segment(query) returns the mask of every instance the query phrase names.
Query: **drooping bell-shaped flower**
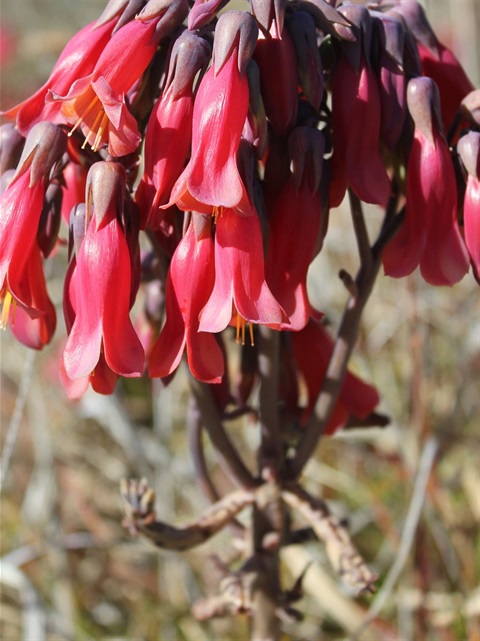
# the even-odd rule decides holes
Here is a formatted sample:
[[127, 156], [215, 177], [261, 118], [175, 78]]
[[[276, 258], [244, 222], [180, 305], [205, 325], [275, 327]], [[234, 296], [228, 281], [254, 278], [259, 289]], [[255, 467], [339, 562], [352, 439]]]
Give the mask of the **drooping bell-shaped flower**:
[[415, 124], [415, 132], [407, 168], [407, 185], [405, 221], [401, 229], [384, 250], [383, 263], [386, 275], [401, 277], [412, 273], [418, 265], [425, 280], [434, 285], [452, 285], [460, 280], [468, 270], [469, 258], [457, 223], [457, 190], [454, 170], [441, 122], [438, 93], [435, 83], [430, 78], [422, 77], [411, 80], [408, 85], [407, 98], [408, 107]]
[[260, 86], [267, 117], [275, 133], [282, 136], [287, 136], [295, 125], [298, 111], [298, 87], [297, 60], [292, 38], [287, 30], [283, 29], [282, 35], [278, 33], [276, 23], [273, 22], [269, 33], [260, 35], [253, 56], [260, 70]]
[[21, 305], [32, 318], [43, 314], [48, 310], [39, 306], [45, 297], [36, 287], [45, 289], [44, 280], [32, 273], [31, 260], [35, 261], [36, 270], [40, 265], [33, 255], [38, 252], [37, 233], [43, 206], [43, 202], [51, 169], [62, 156], [66, 147], [66, 136], [57, 126], [45, 121], [34, 126], [28, 136], [16, 171], [1, 200], [0, 231], [0, 300], [3, 304], [2, 323], [5, 327], [10, 311], [14, 312], [15, 305]]
[[168, 73], [162, 95], [154, 106], [148, 124], [145, 139], [145, 171], [136, 191], [135, 200], [140, 207], [152, 228], [157, 228], [163, 218], [160, 207], [168, 202], [173, 185], [183, 170], [190, 146], [192, 131], [193, 97], [193, 85], [198, 72], [207, 65], [210, 55], [210, 48], [205, 40], [195, 35], [189, 31], [185, 31], [175, 42], [171, 54]]
[[89, 75], [92, 71], [97, 61], [108, 42], [115, 24], [113, 19], [99, 26], [94, 21], [82, 29], [71, 39], [62, 52], [49, 77], [42, 87], [34, 94], [16, 106], [4, 112], [3, 115], [8, 118], [15, 118], [17, 127], [24, 136], [34, 125], [45, 120], [58, 124], [64, 123], [65, 119], [61, 113], [61, 104], [57, 102], [46, 102], [47, 92], [52, 91], [59, 95], [66, 94], [73, 83], [79, 78]]
[[129, 377], [142, 375], [144, 361], [144, 352], [129, 317], [132, 283], [132, 261], [125, 233], [120, 222], [125, 188], [125, 172], [122, 166], [114, 162], [98, 162], [92, 166], [88, 174], [86, 194], [87, 208], [87, 228], [77, 253], [75, 270], [71, 285], [73, 292], [71, 302], [75, 315], [63, 355], [63, 365], [67, 377], [72, 380], [91, 376], [103, 354], [107, 365], [116, 374]]
[[286, 313], [288, 321], [282, 324], [282, 329], [300, 330], [306, 325], [312, 312], [307, 293], [306, 279], [308, 270], [319, 235], [322, 210], [322, 205], [319, 188], [323, 162], [324, 142], [323, 134], [318, 130], [307, 127], [297, 127], [290, 136], [289, 143], [292, 171], [272, 208], [269, 220], [269, 229], [266, 264], [267, 281], [275, 297]]
[[212, 216], [192, 213], [193, 219], [172, 258], [167, 278], [166, 291], [166, 322], [150, 354], [149, 369], [149, 376], [164, 378], [176, 371], [186, 347], [188, 365], [194, 377], [204, 382], [211, 383], [219, 383], [224, 373], [224, 359], [216, 339], [212, 334], [199, 331], [199, 316], [212, 291], [215, 277], [214, 250], [211, 232]]
[[299, 84], [307, 101], [308, 101], [317, 113], [320, 108], [324, 90], [323, 70], [317, 40], [317, 34], [313, 18], [307, 12], [296, 11], [286, 20], [286, 26], [292, 38], [297, 60], [297, 68]]
[[[333, 350], [334, 342], [331, 336], [321, 323], [312, 319], [302, 331], [291, 333], [295, 361], [300, 375], [307, 388], [308, 401], [302, 416], [301, 422], [305, 425], [311, 415], [324, 380]], [[350, 417], [365, 418], [374, 410], [380, 400], [377, 390], [349, 371], [347, 371], [340, 390], [339, 396], [332, 415], [325, 430], [325, 434], [332, 434], [345, 426]]]
[[379, 36], [380, 49], [379, 54], [379, 70], [378, 74], [381, 108], [381, 122], [380, 135], [381, 139], [390, 150], [394, 150], [401, 137], [406, 115], [406, 79], [404, 69], [404, 51], [405, 29], [402, 23], [393, 16], [379, 13], [376, 17], [375, 27]]
[[245, 71], [257, 39], [258, 28], [250, 13], [230, 10], [219, 18], [215, 31], [213, 64], [202, 80], [195, 99], [193, 114], [192, 149], [190, 161], [173, 188], [169, 204], [175, 203], [182, 210], [212, 213], [213, 208], [225, 207], [247, 215], [251, 213], [251, 205], [237, 166], [237, 154], [244, 125], [248, 112], [249, 98], [248, 81]]
[[378, 82], [369, 60], [372, 32], [372, 22], [368, 9], [359, 5], [344, 5], [341, 10], [351, 22], [357, 41], [342, 43], [342, 52], [333, 74], [332, 93], [333, 134], [332, 185], [330, 193], [331, 206], [335, 207], [341, 204], [348, 185], [363, 202], [385, 206], [390, 192], [390, 180], [382, 161], [379, 149], [381, 114], [381, 103]]
[[286, 318], [283, 310], [271, 292], [265, 280], [263, 245], [260, 223], [256, 213], [247, 217], [239, 216], [232, 210], [225, 208], [217, 218], [215, 237], [215, 283], [210, 296], [200, 315], [199, 331], [216, 333], [224, 330], [234, 320], [244, 332], [245, 322], [268, 325], [278, 330]]
[[[40, 251], [36, 243], [31, 251], [21, 279], [30, 295], [28, 311], [23, 305], [16, 305], [11, 314], [5, 313], [9, 318], [9, 324], [11, 332], [19, 342], [30, 348], [40, 350], [52, 340], [56, 327], [56, 315], [55, 308], [48, 295]], [[36, 313], [31, 313], [33, 308]], [[37, 310], [42, 313], [37, 314]]]
[[90, 74], [76, 79], [66, 95], [62, 96], [56, 91], [51, 91], [49, 97], [50, 101], [61, 102], [61, 112], [66, 121], [73, 125], [71, 133], [79, 127], [85, 136], [85, 147], [88, 143], [95, 152], [107, 143], [109, 153], [114, 156], [123, 156], [135, 151], [141, 140], [136, 121], [125, 104], [125, 96], [144, 71], [155, 53], [157, 46], [155, 35], [157, 19], [146, 21], [137, 19], [128, 23], [115, 33], [106, 46]]
[[423, 74], [433, 79], [438, 86], [443, 124], [446, 132], [450, 126], [463, 98], [474, 88], [463, 68], [450, 49], [440, 42], [431, 28], [422, 6], [415, 0], [408, 0], [400, 3], [397, 9], [404, 18], [416, 41], [422, 64]]
[[464, 199], [464, 224], [465, 242], [470, 255], [473, 272], [478, 282], [480, 283], [480, 132], [473, 131], [460, 138], [457, 148], [460, 156], [467, 172], [467, 181]]

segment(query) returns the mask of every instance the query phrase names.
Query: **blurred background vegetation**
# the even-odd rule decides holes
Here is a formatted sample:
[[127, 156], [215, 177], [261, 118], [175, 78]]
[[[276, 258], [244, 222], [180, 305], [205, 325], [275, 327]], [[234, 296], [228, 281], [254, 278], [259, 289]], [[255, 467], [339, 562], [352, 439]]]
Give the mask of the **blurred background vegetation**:
[[[208, 505], [195, 481], [184, 425], [187, 390], [183, 370], [166, 390], [156, 381], [129, 381], [120, 384], [113, 398], [88, 393], [79, 403], [69, 403], [58, 379], [57, 364], [64, 340], [61, 301], [65, 256], [61, 249], [50, 273], [49, 289], [60, 314], [56, 341], [41, 353], [30, 352], [13, 341], [7, 330], [1, 334], [1, 415], [2, 468], [0, 641], [120, 640], [147, 641], [247, 640], [247, 622], [241, 618], [199, 625], [189, 613], [193, 600], [216, 589], [217, 575], [211, 556], [229, 550], [229, 533], [220, 534], [213, 542], [183, 555], [159, 551], [142, 540], [132, 540], [121, 525], [120, 478], [146, 476], [157, 490], [159, 518], [182, 524]], [[303, 623], [285, 627], [285, 639], [321, 641], [351, 638], [371, 606], [379, 610], [358, 638], [367, 641], [478, 641], [480, 637], [480, 483], [479, 472], [480, 448], [480, 313], [478, 288], [471, 275], [453, 289], [428, 288], [416, 274], [400, 282], [380, 277], [364, 317], [361, 337], [353, 358], [353, 368], [377, 386], [382, 396], [382, 410], [392, 418], [389, 428], [349, 432], [324, 440], [304, 473], [310, 491], [329, 500], [335, 512], [349, 519], [351, 532], [363, 556], [380, 575], [378, 596], [354, 598], [331, 572], [320, 546], [289, 547], [284, 556], [286, 586], [313, 560], [305, 581], [306, 595], [299, 607], [306, 615]], [[61, 49], [74, 32], [100, 15], [104, 1], [3, 0], [1, 20], [1, 107], [6, 109], [33, 92], [47, 77]], [[336, 276], [340, 267], [354, 273], [358, 263], [347, 211], [333, 210], [326, 246], [310, 270], [311, 301], [327, 315], [336, 330], [347, 294]], [[473, 81], [479, 87], [479, 6], [475, 0], [427, 1], [427, 10], [440, 39], [454, 49]], [[246, 454], [257, 442], [256, 426], [244, 420], [229, 424], [230, 433]], [[213, 452], [207, 452], [218, 483], [228, 483], [216, 466]], [[377, 226], [379, 214], [374, 210], [367, 212], [371, 227]], [[414, 490], [418, 474], [426, 483]], [[437, 444], [434, 461], [428, 459]]]

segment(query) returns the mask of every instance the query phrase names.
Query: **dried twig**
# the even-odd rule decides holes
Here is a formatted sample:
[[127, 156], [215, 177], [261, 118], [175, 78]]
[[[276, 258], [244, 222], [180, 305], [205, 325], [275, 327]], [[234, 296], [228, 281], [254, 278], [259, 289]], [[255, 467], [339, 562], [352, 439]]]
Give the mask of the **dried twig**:
[[281, 493], [283, 498], [290, 508], [295, 509], [311, 526], [320, 540], [325, 543], [327, 554], [336, 572], [350, 585], [360, 592], [373, 592], [377, 576], [371, 572], [354, 546], [346, 529], [337, 518], [332, 515], [327, 506], [322, 500], [312, 497], [304, 490], [298, 486], [290, 486]]
[[245, 490], [239, 490], [231, 493], [207, 509], [193, 524], [180, 528], [155, 520], [155, 513], [154, 509], [155, 495], [152, 489], [148, 485], [144, 478], [139, 482], [134, 480], [121, 482], [121, 491], [125, 504], [126, 517], [124, 524], [134, 535], [138, 530], [156, 545], [162, 548], [179, 551], [192, 548], [205, 542], [224, 527], [243, 509], [254, 502], [255, 498], [253, 493]]

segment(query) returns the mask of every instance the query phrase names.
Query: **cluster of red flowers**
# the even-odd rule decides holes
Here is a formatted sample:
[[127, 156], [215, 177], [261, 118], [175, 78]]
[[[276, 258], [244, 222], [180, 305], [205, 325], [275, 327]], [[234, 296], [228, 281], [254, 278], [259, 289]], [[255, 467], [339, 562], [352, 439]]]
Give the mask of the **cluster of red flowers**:
[[[477, 278], [480, 272], [480, 98], [451, 52], [436, 39], [417, 1], [380, 2], [376, 8], [317, 0], [251, 0], [251, 12], [231, 11], [215, 16], [225, 2], [196, 0], [190, 10], [187, 0], [111, 0], [99, 20], [83, 28], [66, 46], [46, 83], [31, 97], [2, 115], [16, 123], [2, 126], [2, 209], [0, 219], [0, 299], [3, 303], [2, 320], [22, 343], [39, 350], [53, 338], [57, 315], [47, 292], [42, 262], [56, 249], [63, 219], [69, 227], [69, 264], [65, 278], [63, 309], [68, 336], [61, 364], [62, 379], [70, 396], [79, 397], [90, 385], [100, 393], [112, 393], [119, 376], [171, 377], [185, 353], [191, 373], [199, 380], [216, 385], [219, 404], [232, 399], [222, 332], [233, 325], [242, 344], [248, 338], [233, 396], [245, 404], [254, 384], [257, 359], [254, 326], [261, 324], [282, 332], [282, 402], [299, 413], [300, 380], [309, 395], [301, 420], [307, 420], [326, 370], [334, 343], [307, 299], [306, 273], [327, 232], [329, 210], [341, 203], [348, 187], [361, 201], [385, 207], [394, 192], [407, 204], [403, 226], [386, 248], [383, 258], [386, 275], [401, 278], [419, 266], [425, 280], [435, 285], [452, 285], [467, 273], [470, 263]], [[379, 403], [375, 389], [348, 373], [329, 431], [345, 425], [350, 415], [363, 418]], [[143, 302], [134, 327], [129, 314], [137, 298]]]

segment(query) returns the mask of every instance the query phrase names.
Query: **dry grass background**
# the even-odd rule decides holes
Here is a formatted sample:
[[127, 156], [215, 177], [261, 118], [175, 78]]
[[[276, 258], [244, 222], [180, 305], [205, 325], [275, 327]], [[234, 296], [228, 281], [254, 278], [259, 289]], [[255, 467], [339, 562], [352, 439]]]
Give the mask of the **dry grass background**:
[[[128, 641], [242, 641], [248, 639], [245, 619], [199, 624], [189, 614], [191, 602], [215, 587], [215, 570], [208, 556], [228, 550], [229, 535], [221, 534], [210, 544], [180, 555], [157, 550], [121, 529], [120, 478], [146, 475], [157, 490], [159, 518], [185, 523], [207, 504], [195, 482], [184, 428], [185, 378], [180, 374], [167, 390], [145, 380], [122, 383], [113, 398], [89, 394], [75, 405], [68, 402], [57, 378], [56, 367], [64, 332], [62, 325], [53, 345], [37, 355], [14, 343], [7, 331], [1, 334], [1, 415], [2, 464], [10, 447], [9, 465], [2, 468], [0, 641]], [[401, 282], [380, 278], [364, 317], [362, 334], [352, 362], [356, 370], [377, 385], [382, 395], [382, 408], [393, 420], [386, 430], [357, 431], [324, 441], [305, 472], [306, 485], [314, 492], [328, 499], [338, 514], [348, 516], [354, 538], [365, 558], [380, 575], [378, 595], [354, 599], [331, 573], [320, 547], [291, 547], [284, 554], [286, 584], [313, 560], [305, 581], [306, 595], [300, 606], [306, 615], [303, 624], [285, 628], [284, 639], [318, 641], [353, 639], [369, 608], [375, 608], [374, 622], [356, 637], [365, 641], [478, 641], [480, 637], [480, 482], [479, 473], [480, 451], [480, 312], [478, 287], [471, 276], [452, 289], [432, 289], [415, 275]], [[2, 107], [28, 95], [49, 72], [61, 48], [73, 32], [99, 15], [103, 2], [2, 1], [2, 25], [13, 37], [13, 52], [2, 73]], [[327, 245], [311, 270], [310, 290], [314, 301], [337, 326], [346, 295], [336, 276], [340, 266], [354, 273], [358, 261], [345, 210], [333, 211]], [[445, 41], [448, 33], [476, 85], [479, 80], [478, 7], [474, 1], [429, 2], [434, 22]], [[255, 425], [240, 422], [231, 426], [232, 434], [246, 452], [256, 441]], [[54, 300], [60, 307], [64, 258], [60, 254], [52, 270], [49, 287]], [[372, 229], [377, 224], [378, 212], [367, 213]]]

